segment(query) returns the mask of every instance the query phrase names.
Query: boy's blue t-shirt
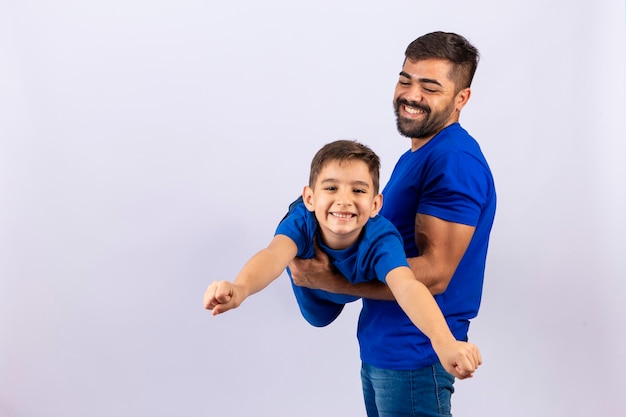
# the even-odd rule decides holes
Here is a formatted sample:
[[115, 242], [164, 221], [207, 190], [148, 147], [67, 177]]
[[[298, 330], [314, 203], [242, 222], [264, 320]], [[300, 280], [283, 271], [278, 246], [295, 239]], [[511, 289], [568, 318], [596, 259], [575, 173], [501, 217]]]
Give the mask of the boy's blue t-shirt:
[[[430, 215], [447, 221], [474, 226], [475, 230], [472, 239], [445, 292], [434, 296], [457, 340], [467, 340], [470, 319], [476, 317], [480, 305], [489, 236], [495, 215], [496, 199], [495, 187], [490, 169], [477, 143], [459, 124], [455, 123], [447, 127], [422, 147], [414, 152], [408, 151], [400, 157], [383, 192], [385, 202], [380, 214], [391, 221], [402, 236], [407, 257], [415, 257], [420, 254], [415, 241], [415, 217], [418, 213]], [[363, 362], [384, 369], [409, 370], [431, 365], [438, 360], [427, 337], [415, 327], [396, 302], [363, 299], [363, 308], [359, 319], [358, 336]]]
[[[384, 282], [388, 273], [399, 266], [408, 266], [401, 236], [393, 225], [386, 219], [380, 216], [371, 217], [364, 227], [357, 243], [347, 249], [335, 250], [326, 246], [322, 240], [318, 230], [318, 224], [313, 213], [299, 199], [290, 206], [289, 212], [277, 227], [276, 234], [285, 235], [294, 241], [298, 248], [297, 256], [305, 259], [314, 257], [314, 247], [313, 240], [315, 236], [319, 245], [328, 255], [332, 263], [351, 284], [376, 280]], [[320, 327], [331, 323], [342, 310], [345, 303], [357, 300], [358, 297], [330, 293], [296, 286], [292, 281], [292, 286], [303, 316], [313, 325]], [[288, 267], [287, 271], [291, 279], [291, 273]]]

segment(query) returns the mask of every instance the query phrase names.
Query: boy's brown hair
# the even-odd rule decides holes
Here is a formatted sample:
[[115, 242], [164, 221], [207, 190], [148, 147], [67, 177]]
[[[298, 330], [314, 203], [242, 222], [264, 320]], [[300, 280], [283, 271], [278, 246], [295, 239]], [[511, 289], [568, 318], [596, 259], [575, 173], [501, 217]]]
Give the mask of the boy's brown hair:
[[310, 171], [309, 186], [313, 188], [317, 180], [319, 174], [326, 164], [332, 161], [338, 161], [340, 162], [356, 160], [365, 162], [372, 177], [374, 189], [374, 194], [379, 194], [380, 159], [375, 152], [365, 145], [353, 140], [338, 140], [327, 144], [320, 149], [313, 158]]

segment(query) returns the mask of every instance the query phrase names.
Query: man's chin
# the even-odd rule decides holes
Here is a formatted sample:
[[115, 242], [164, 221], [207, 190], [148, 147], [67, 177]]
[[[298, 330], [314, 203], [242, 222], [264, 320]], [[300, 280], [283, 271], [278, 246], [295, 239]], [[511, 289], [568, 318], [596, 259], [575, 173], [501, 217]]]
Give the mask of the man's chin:
[[403, 136], [404, 136], [408, 138], [418, 138], [423, 137], [423, 132], [419, 130], [414, 130], [405, 128], [399, 125], [398, 126], [398, 132]]

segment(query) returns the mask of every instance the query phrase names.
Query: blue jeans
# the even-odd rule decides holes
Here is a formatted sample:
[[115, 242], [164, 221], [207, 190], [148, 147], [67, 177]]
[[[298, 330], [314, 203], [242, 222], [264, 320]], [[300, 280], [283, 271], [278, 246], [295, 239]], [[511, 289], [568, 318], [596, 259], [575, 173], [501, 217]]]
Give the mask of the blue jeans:
[[390, 370], [377, 368], [366, 364], [362, 364], [361, 375], [365, 405], [368, 417], [397, 417], [401, 416], [424, 417], [432, 417], [451, 416], [451, 396], [454, 391], [454, 377], [443, 368], [439, 362], [435, 364], [421, 369], [405, 371]]

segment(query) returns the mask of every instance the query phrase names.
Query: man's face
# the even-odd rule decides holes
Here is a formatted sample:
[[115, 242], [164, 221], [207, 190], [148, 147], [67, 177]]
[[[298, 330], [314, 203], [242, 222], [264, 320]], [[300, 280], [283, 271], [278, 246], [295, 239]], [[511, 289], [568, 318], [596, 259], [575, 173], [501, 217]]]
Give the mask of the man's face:
[[397, 126], [400, 133], [405, 136], [414, 139], [429, 139], [444, 128], [458, 120], [460, 110], [464, 102], [459, 101], [459, 96], [464, 90], [455, 95], [455, 86], [449, 75], [452, 65], [449, 61], [441, 59], [428, 59], [416, 61], [406, 59], [394, 92], [394, 107], [397, 119]]

